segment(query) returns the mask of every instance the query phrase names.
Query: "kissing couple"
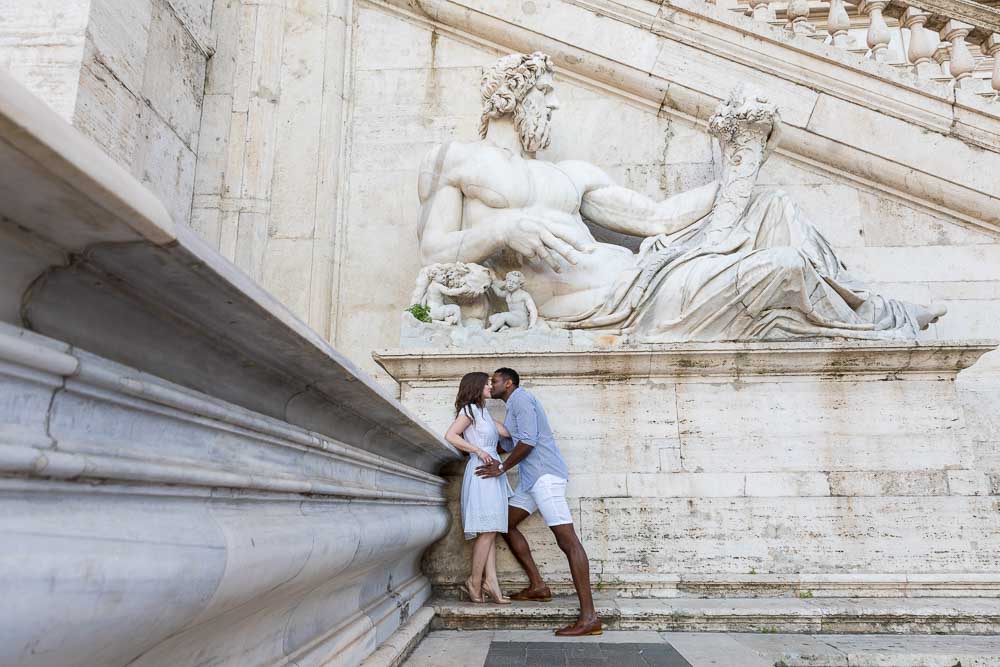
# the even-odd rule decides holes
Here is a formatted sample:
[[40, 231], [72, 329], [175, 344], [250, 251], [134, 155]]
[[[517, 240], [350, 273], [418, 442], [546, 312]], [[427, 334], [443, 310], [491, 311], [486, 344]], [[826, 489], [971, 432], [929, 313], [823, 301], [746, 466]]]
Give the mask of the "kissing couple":
[[[500, 368], [490, 376], [482, 372], [467, 373], [461, 380], [455, 403], [456, 418], [446, 433], [446, 440], [457, 448], [471, 455], [464, 474], [461, 496], [461, 509], [465, 539], [474, 539], [471, 571], [463, 589], [472, 602], [484, 602], [485, 596], [500, 604], [508, 604], [512, 601], [549, 601], [552, 597], [534, 562], [528, 542], [518, 528], [522, 521], [537, 510], [551, 530], [559, 547], [567, 557], [580, 606], [577, 622], [554, 632], [560, 636], [599, 635], [603, 628], [593, 606], [588, 557], [575, 531], [565, 494], [568, 477], [568, 469], [553, 436], [547, 417], [538, 399], [520, 386], [520, 374], [509, 368]], [[507, 598], [503, 595], [497, 577], [495, 559], [495, 537], [501, 532], [507, 545], [529, 578], [529, 586]], [[485, 407], [488, 398], [502, 399], [506, 405], [506, 416], [503, 423], [493, 419]], [[506, 472], [518, 466], [520, 483], [515, 493], [508, 484]], [[502, 462], [499, 455], [501, 450], [509, 454]]]

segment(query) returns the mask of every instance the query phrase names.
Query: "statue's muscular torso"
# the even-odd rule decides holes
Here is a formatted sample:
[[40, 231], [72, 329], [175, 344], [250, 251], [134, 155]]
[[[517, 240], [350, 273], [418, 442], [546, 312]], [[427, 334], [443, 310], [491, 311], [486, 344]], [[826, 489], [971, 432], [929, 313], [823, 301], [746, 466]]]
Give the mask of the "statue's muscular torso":
[[[432, 225], [435, 233], [468, 230], [485, 225], [496, 224], [498, 214], [546, 220], [580, 245], [590, 248], [592, 252], [576, 253], [579, 262], [575, 265], [557, 257], [561, 272], [554, 271], [547, 263], [536, 257], [527, 259], [521, 265], [510, 252], [492, 254], [488, 263], [502, 276], [513, 269], [524, 273], [527, 291], [535, 298], [541, 317], [572, 316], [605, 300], [612, 286], [606, 280], [609, 269], [624, 271], [634, 265], [634, 255], [623, 247], [596, 242], [579, 212], [584, 193], [598, 184], [589, 182], [586, 166], [575, 162], [555, 163], [525, 158], [484, 142], [464, 143], [452, 142], [432, 151], [422, 165], [419, 185], [422, 199], [449, 186], [461, 192], [461, 215], [452, 217], [423, 213], [419, 231], [422, 243]], [[477, 258], [459, 256], [456, 261], [483, 261]]]

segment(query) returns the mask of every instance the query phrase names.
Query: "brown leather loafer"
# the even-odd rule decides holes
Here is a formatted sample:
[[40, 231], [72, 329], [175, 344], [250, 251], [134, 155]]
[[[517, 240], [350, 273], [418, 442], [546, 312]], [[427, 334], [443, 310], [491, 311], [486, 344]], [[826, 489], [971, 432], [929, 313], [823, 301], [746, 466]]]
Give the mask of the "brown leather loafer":
[[527, 588], [512, 594], [508, 597], [512, 600], [519, 601], [535, 601], [544, 602], [551, 601], [552, 597], [550, 589], [546, 587], [544, 589], [536, 590], [529, 589]]
[[582, 624], [578, 623], [555, 631], [554, 634], [558, 636], [569, 637], [577, 637], [591, 635], [601, 635], [603, 632], [601, 621], [598, 617], [590, 623]]

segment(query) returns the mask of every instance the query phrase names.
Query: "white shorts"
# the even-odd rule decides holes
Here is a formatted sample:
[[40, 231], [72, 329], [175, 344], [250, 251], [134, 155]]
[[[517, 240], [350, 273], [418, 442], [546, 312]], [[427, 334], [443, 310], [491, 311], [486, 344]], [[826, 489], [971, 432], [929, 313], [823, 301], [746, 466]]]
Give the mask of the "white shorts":
[[522, 509], [530, 514], [538, 510], [541, 514], [547, 526], [553, 526], [567, 524], [572, 524], [572, 519], [565, 495], [567, 480], [551, 474], [547, 474], [538, 478], [530, 490], [524, 491], [519, 487], [517, 491], [509, 500], [509, 505]]

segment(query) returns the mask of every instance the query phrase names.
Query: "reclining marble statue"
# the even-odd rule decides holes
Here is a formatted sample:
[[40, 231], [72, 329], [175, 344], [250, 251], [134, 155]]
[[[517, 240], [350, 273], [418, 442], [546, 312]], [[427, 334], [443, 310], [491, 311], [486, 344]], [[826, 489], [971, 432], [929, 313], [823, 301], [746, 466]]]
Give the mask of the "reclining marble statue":
[[[850, 275], [834, 250], [787, 194], [776, 190], [753, 195], [760, 167], [777, 144], [780, 132], [779, 111], [763, 97], [736, 91], [711, 117], [707, 131], [720, 142], [722, 160], [718, 180], [659, 201], [615, 184], [600, 168], [583, 161], [548, 162], [534, 156], [548, 145], [553, 112], [558, 108], [550, 57], [539, 52], [504, 56], [484, 73], [481, 86], [482, 112], [479, 142], [450, 141], [433, 148], [421, 163], [418, 186], [421, 207], [417, 232], [424, 264], [483, 266], [496, 276], [518, 271], [537, 308], [539, 321], [551, 328], [586, 329], [623, 335], [633, 342], [772, 340], [826, 336], [887, 340], [910, 339], [947, 311], [941, 306], [926, 307], [876, 295]], [[636, 253], [622, 246], [596, 241], [587, 223], [644, 239]], [[487, 291], [486, 280], [480, 280], [479, 295]]]

